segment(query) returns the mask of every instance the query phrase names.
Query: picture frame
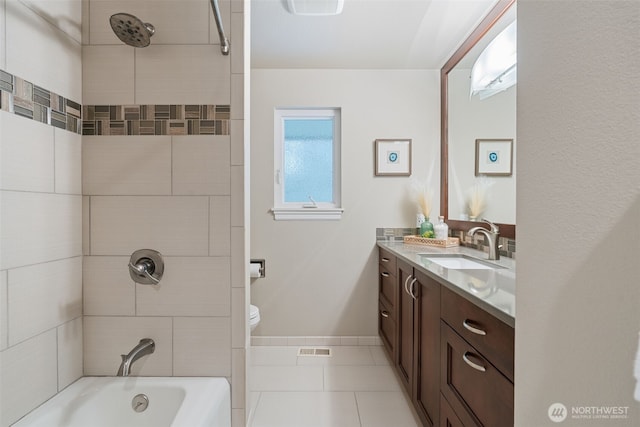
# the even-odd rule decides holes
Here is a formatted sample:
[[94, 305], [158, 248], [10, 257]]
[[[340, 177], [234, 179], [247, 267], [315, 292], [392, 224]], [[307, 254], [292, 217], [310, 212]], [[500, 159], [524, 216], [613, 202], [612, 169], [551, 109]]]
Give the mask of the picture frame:
[[412, 139], [376, 139], [374, 143], [375, 145], [375, 176], [410, 176], [412, 167], [411, 150]]
[[513, 172], [513, 139], [476, 139], [475, 162], [475, 176], [511, 176]]

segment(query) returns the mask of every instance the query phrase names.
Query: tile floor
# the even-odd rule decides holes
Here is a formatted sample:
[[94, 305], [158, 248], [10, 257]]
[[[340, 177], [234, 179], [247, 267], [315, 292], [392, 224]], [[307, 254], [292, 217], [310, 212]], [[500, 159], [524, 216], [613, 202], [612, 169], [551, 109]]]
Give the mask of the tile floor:
[[331, 346], [332, 357], [297, 356], [298, 346], [253, 346], [251, 350], [251, 368], [249, 385], [251, 392], [251, 407], [249, 427], [416, 427], [420, 425], [418, 418], [407, 399], [384, 351], [381, 346]]

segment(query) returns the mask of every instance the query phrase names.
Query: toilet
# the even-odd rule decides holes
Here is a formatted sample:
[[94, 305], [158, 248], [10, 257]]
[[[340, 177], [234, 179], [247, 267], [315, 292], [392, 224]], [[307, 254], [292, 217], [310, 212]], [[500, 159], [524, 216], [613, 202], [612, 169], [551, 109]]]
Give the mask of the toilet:
[[250, 315], [249, 320], [250, 330], [252, 331], [256, 328], [260, 321], [260, 316], [259, 309], [258, 307], [254, 305], [250, 305]]

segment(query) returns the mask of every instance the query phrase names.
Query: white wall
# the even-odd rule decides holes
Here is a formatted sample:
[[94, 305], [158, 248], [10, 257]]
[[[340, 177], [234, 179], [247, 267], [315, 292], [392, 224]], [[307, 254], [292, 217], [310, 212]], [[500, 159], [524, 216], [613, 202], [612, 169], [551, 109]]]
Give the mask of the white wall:
[[[251, 257], [266, 259], [267, 277], [254, 280], [251, 289], [251, 301], [260, 308], [261, 322], [253, 335], [276, 336], [377, 336], [377, 252], [375, 248], [375, 227], [415, 227], [416, 206], [409, 196], [410, 179], [406, 177], [374, 177], [374, 140], [378, 138], [411, 138], [413, 151], [413, 177], [423, 182], [430, 177], [433, 193], [432, 220], [436, 220], [439, 209], [439, 75], [437, 71], [306, 70], [277, 70], [253, 69], [252, 73], [251, 224]], [[269, 210], [273, 205], [273, 124], [275, 107], [312, 106], [340, 107], [342, 111], [342, 200], [345, 213], [340, 221], [275, 221]]]
[[636, 426], [640, 424], [640, 407], [633, 397], [636, 382], [633, 377], [640, 325], [640, 287], [638, 281], [638, 257], [640, 253], [640, 146], [640, 82], [637, 75], [640, 70], [640, 5], [637, 1], [603, 2], [572, 2], [520, 0], [518, 8], [519, 53], [518, 76], [518, 186], [517, 190], [518, 258], [515, 395], [516, 425], [520, 427], [555, 425], [546, 414], [550, 405], [559, 401], [569, 409], [590, 406], [628, 406], [628, 418], [621, 420], [575, 420], [570, 417], [560, 425]]
[[[0, 118], [0, 426], [7, 426], [61, 390], [82, 375], [82, 207], [81, 184], [81, 135], [13, 114], [3, 107]], [[49, 91], [76, 102], [81, 102], [82, 81], [81, 76], [80, 1], [41, 2], [33, 1], [1, 0], [0, 5], [0, 69]]]

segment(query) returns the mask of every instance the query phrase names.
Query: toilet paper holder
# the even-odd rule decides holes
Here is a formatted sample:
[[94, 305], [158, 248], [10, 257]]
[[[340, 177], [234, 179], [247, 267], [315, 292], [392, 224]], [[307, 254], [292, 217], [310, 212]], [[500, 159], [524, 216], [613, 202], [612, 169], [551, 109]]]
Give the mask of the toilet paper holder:
[[[266, 275], [265, 263], [265, 259], [251, 259], [250, 262], [250, 277], [253, 278], [264, 278]], [[256, 268], [257, 266], [257, 270], [256, 272]]]

